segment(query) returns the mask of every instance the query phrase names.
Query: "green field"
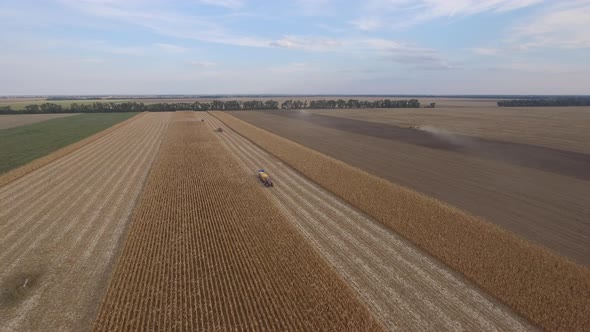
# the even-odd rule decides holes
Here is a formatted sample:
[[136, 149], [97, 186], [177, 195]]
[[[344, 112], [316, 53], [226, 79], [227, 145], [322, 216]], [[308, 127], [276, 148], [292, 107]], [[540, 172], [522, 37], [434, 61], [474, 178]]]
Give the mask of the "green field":
[[25, 164], [75, 142], [90, 136], [94, 134], [132, 117], [138, 113], [102, 113], [100, 114], [90, 113], [49, 120], [42, 122], [1, 130], [0, 131], [0, 174]]
[[116, 103], [120, 103], [130, 101], [132, 100], [127, 99], [114, 99], [110, 100], [100, 99], [76, 100], [24, 100], [14, 101], [16, 100], [8, 101], [0, 101], [0, 107], [5, 106], [10, 106], [14, 110], [23, 110], [26, 106], [35, 104], [39, 105], [47, 103], [57, 104], [67, 108], [73, 103], [82, 104], [91, 104], [96, 102], [109, 103], [111, 102]]

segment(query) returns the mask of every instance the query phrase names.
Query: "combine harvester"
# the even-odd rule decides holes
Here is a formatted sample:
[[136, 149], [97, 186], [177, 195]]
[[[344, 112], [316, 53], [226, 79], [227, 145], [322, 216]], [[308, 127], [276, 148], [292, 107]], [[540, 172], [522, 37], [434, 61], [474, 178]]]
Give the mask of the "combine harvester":
[[270, 177], [264, 170], [265, 169], [260, 169], [262, 170], [258, 170], [258, 176], [260, 180], [264, 185], [266, 187], [274, 187], [274, 185]]

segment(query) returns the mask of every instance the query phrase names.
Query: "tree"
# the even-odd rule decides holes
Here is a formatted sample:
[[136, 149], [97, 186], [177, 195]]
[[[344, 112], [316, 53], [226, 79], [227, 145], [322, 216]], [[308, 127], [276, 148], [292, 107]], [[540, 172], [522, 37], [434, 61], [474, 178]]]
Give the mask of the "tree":
[[39, 105], [35, 104], [31, 104], [33, 105], [29, 105], [25, 106], [25, 112], [28, 113], [38, 113], [40, 112], [40, 108]]

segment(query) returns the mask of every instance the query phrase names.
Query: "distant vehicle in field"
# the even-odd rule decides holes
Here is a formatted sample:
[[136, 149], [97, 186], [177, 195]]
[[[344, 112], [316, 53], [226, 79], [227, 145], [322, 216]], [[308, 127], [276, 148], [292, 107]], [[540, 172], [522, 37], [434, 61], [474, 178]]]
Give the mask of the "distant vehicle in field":
[[266, 187], [274, 187], [274, 185], [268, 174], [267, 175], [264, 169], [260, 169], [262, 170], [258, 170], [258, 176], [260, 180], [265, 186]]

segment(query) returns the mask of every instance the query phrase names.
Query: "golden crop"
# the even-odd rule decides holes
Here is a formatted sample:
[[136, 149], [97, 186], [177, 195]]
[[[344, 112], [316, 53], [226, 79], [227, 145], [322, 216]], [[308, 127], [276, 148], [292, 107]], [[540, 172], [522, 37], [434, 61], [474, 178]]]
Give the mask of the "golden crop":
[[262, 192], [254, 173], [247, 173], [221, 142], [214, 131], [193, 112], [177, 112], [167, 132], [135, 212], [126, 241], [95, 324], [95, 329], [100, 331], [127, 330], [174, 330], [197, 331], [257, 330], [308, 331], [331, 330], [381, 330], [380, 325], [352, 291], [306, 242]]
[[466, 277], [494, 296], [502, 301], [533, 322], [548, 330], [584, 330], [590, 326], [590, 270], [529, 242], [495, 225], [491, 224], [441, 202], [369, 174], [344, 163], [247, 123], [223, 112], [210, 112], [231, 128], [260, 146], [314, 181], [417, 245]]

